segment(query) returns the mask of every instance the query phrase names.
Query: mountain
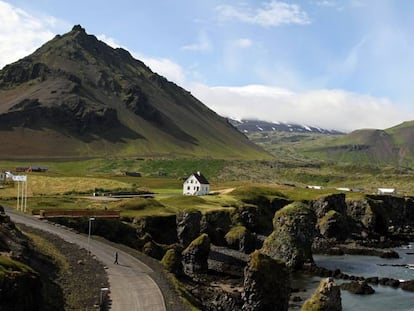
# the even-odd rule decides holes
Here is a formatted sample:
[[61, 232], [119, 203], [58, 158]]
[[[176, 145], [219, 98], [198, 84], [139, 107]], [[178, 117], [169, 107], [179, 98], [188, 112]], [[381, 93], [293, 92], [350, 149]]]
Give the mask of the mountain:
[[310, 149], [309, 148], [308, 153], [328, 159], [358, 164], [374, 164], [378, 165], [387, 164], [399, 166], [414, 166], [414, 121], [409, 121], [385, 130], [371, 129], [367, 129], [357, 130], [336, 139], [332, 140], [326, 146]]
[[312, 126], [301, 125], [292, 123], [272, 122], [250, 119], [246, 119], [238, 120], [229, 118], [229, 122], [234, 126], [240, 131], [244, 133], [265, 132], [271, 132], [278, 131], [283, 132], [300, 133], [304, 133], [327, 134], [333, 135], [344, 134], [341, 132], [336, 130], [326, 129], [321, 128]]
[[75, 157], [114, 156], [192, 156], [222, 158], [269, 158], [268, 154], [252, 143], [223, 118], [205, 106], [187, 91], [150, 70], [144, 63], [133, 58], [129, 52], [120, 48], [113, 49], [92, 35], [87, 34], [81, 26], [76, 25], [69, 33], [57, 36], [30, 55], [12, 64], [5, 66], [0, 72], [0, 157]]

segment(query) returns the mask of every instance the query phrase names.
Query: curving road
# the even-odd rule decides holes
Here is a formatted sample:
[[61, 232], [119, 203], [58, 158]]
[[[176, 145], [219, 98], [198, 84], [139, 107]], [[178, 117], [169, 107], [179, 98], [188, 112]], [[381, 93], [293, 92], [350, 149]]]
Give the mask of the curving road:
[[[153, 272], [150, 268], [136, 258], [112, 246], [96, 240], [90, 239], [89, 248], [91, 253], [108, 268], [107, 270], [110, 287], [110, 297], [112, 301], [111, 311], [150, 311], [166, 311], [164, 299], [160, 289], [148, 273]], [[57, 226], [17, 212], [8, 208], [5, 210], [14, 222], [23, 224], [55, 234], [68, 242], [76, 244], [86, 249], [88, 248], [88, 239], [86, 236], [72, 232], [65, 228]], [[114, 264], [114, 253], [118, 251], [119, 259], [119, 265]]]

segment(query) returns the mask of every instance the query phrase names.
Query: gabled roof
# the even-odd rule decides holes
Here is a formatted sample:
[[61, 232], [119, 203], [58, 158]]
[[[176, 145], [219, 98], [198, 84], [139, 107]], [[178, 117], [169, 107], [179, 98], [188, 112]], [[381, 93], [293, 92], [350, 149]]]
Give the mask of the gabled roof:
[[199, 172], [196, 172], [191, 175], [194, 175], [196, 179], [201, 183], [199, 184], [209, 184], [208, 180]]

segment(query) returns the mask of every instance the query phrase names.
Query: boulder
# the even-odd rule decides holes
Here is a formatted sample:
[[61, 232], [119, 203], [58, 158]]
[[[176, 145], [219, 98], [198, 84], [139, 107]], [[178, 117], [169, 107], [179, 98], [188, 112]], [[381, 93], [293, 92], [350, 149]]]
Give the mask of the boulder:
[[290, 277], [288, 269], [283, 261], [273, 259], [267, 255], [263, 254], [257, 250], [251, 254], [249, 262], [244, 271], [244, 288], [242, 294], [242, 298], [244, 302], [242, 309], [244, 311], [251, 311], [268, 310], [283, 311], [288, 310], [288, 306], [290, 293]]
[[327, 278], [321, 280], [318, 287], [310, 298], [305, 301], [300, 311], [341, 311], [342, 307], [340, 289], [338, 285], [336, 285], [333, 278]]
[[200, 273], [207, 273], [208, 267], [208, 258], [210, 250], [210, 240], [207, 234], [201, 234], [199, 237], [192, 241], [188, 247], [182, 252], [182, 261], [183, 265], [184, 273], [191, 276], [192, 275]]
[[400, 258], [399, 254], [395, 251], [394, 250], [391, 250], [383, 252], [380, 256], [381, 258], [390, 259], [396, 259]]
[[414, 280], [410, 280], [410, 281], [401, 282], [400, 284], [400, 288], [406, 291], [414, 292]]
[[274, 231], [265, 239], [261, 251], [274, 259], [280, 259], [286, 262], [287, 266], [294, 269], [298, 269], [302, 268], [304, 263], [313, 262], [312, 251], [312, 243], [315, 232], [316, 217], [314, 211], [309, 208], [306, 204], [299, 202], [295, 202], [288, 205], [276, 212], [273, 221]]
[[185, 248], [196, 238], [200, 235], [200, 224], [202, 216], [201, 211], [187, 212], [189, 211], [184, 211], [179, 213], [176, 217], [177, 235], [178, 241], [181, 246]]
[[247, 229], [243, 226], [234, 226], [236, 227], [232, 227], [230, 231], [225, 235], [225, 239], [229, 247], [246, 253], [250, 253], [254, 250], [255, 246], [255, 238], [248, 229]]
[[365, 281], [353, 281], [349, 283], [344, 283], [340, 285], [341, 289], [346, 290], [354, 294], [361, 295], [367, 295], [374, 294], [375, 290]]

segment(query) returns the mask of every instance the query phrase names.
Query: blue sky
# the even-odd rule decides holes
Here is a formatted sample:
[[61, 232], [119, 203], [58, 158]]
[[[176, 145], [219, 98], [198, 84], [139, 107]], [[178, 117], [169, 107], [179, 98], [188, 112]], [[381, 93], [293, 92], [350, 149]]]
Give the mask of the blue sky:
[[187, 89], [211, 108], [221, 114], [238, 118], [255, 117], [271, 121], [294, 122], [349, 131], [358, 128], [385, 128], [414, 118], [414, 95], [411, 76], [414, 71], [414, 18], [414, 1], [394, 0], [373, 0], [231, 1], [205, 0], [99, 1], [95, 0], [83, 1], [24, 0], [0, 1], [0, 67], [26, 55], [55, 35], [69, 31], [74, 24], [81, 24], [87, 31], [113, 46], [123, 46], [157, 72]]

